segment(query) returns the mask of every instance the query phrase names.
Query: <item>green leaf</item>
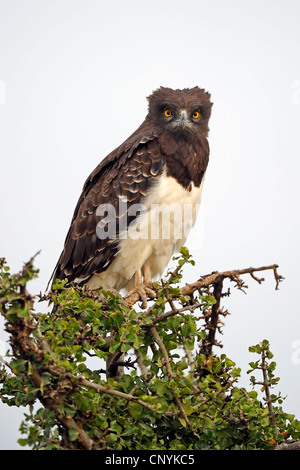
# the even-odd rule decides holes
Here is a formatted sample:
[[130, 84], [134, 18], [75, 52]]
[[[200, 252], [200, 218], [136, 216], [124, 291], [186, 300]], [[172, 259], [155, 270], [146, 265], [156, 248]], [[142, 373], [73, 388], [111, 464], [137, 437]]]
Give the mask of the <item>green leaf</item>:
[[34, 368], [31, 362], [28, 361], [28, 375], [33, 375], [34, 373]]
[[122, 431], [122, 427], [114, 420], [113, 422], [112, 420], [110, 427], [113, 432], [119, 435]]
[[79, 435], [79, 433], [76, 429], [72, 428], [70, 428], [69, 431], [69, 435], [70, 441], [76, 441]]
[[112, 343], [109, 348], [109, 351], [112, 353], [119, 349], [121, 344], [121, 343], [117, 341], [113, 343]]
[[156, 393], [160, 396], [164, 396], [167, 390], [167, 384], [161, 380], [156, 380], [154, 383], [154, 387], [156, 391]]
[[142, 405], [139, 404], [134, 402], [129, 402], [128, 407], [129, 412], [132, 417], [136, 419], [140, 417], [143, 409]]
[[13, 359], [10, 364], [11, 368], [15, 374], [16, 373], [23, 372], [25, 369], [26, 363], [27, 365], [27, 360], [19, 359]]

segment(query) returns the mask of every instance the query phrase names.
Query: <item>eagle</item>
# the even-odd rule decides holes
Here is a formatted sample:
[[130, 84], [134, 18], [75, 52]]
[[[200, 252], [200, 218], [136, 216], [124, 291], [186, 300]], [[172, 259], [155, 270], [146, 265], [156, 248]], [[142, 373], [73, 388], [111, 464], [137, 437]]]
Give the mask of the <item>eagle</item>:
[[146, 308], [147, 298], [153, 296], [153, 281], [162, 275], [172, 255], [184, 245], [189, 231], [194, 224], [199, 206], [204, 178], [209, 159], [208, 126], [212, 106], [210, 93], [196, 86], [192, 88], [176, 89], [160, 87], [148, 97], [148, 112], [143, 123], [119, 146], [103, 159], [86, 180], [74, 212], [62, 251], [50, 280], [53, 284], [56, 279], [67, 279], [69, 284], [85, 285], [90, 289], [125, 291], [128, 298], [135, 291]]

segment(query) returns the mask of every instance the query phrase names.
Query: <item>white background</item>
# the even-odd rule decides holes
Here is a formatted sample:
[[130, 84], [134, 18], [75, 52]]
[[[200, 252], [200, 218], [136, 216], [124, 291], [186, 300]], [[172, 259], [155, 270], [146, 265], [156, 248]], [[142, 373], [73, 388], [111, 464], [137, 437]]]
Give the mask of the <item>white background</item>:
[[[200, 216], [187, 244], [196, 262], [196, 270], [187, 270], [186, 282], [190, 282], [209, 272], [277, 263], [285, 280], [276, 292], [272, 273], [265, 273], [265, 282], [260, 286], [249, 277], [248, 295], [232, 290], [232, 297], [223, 304], [230, 309], [221, 338], [224, 352], [244, 370], [240, 384], [249, 388], [248, 363], [257, 358], [248, 352], [248, 347], [266, 338], [270, 341], [281, 380], [278, 388], [286, 398], [282, 408], [300, 419], [299, 386], [300, 360], [299, 272], [300, 78], [300, 4], [298, 0], [157, 0], [147, 1], [57, 0], [0, 0], [0, 222], [0, 256], [5, 256], [13, 271], [20, 271], [23, 262], [42, 249], [36, 263], [40, 270], [40, 278], [29, 285], [32, 293], [43, 292], [62, 248], [72, 215], [84, 181], [100, 160], [129, 136], [143, 120], [147, 112], [146, 96], [159, 86], [178, 88], [201, 86], [210, 92], [214, 103], [210, 125], [211, 156], [205, 182]], [[16, 443], [23, 410], [0, 405], [0, 449], [21, 449]], [[6, 337], [1, 326], [0, 336], [1, 352], [5, 346]]]

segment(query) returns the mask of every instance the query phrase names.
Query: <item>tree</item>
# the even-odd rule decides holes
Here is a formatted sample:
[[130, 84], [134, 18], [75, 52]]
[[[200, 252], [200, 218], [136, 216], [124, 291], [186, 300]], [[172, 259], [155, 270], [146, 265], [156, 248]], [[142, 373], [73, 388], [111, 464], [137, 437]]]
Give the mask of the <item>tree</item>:
[[[250, 275], [259, 283], [264, 280], [256, 276], [258, 271], [273, 270], [277, 289], [281, 278], [276, 265], [204, 275], [195, 283], [182, 286], [184, 264], [195, 264], [187, 249], [182, 247], [175, 270], [154, 286], [157, 297], [149, 303], [146, 310], [135, 309], [137, 298], [123, 299], [118, 293], [107, 291], [93, 292], [83, 288], [66, 286], [66, 280], [57, 282], [46, 296], [32, 296], [27, 290], [27, 283], [39, 274], [34, 265], [34, 258], [24, 265], [21, 273], [11, 274], [5, 259], [0, 259], [0, 307], [10, 339], [11, 349], [3, 359], [0, 375], [2, 401], [10, 406], [27, 406], [20, 429], [25, 437], [19, 440], [20, 445], [27, 445], [34, 449], [111, 449], [115, 450], [170, 449], [194, 450], [207, 449], [268, 449], [297, 447], [300, 434], [300, 422], [282, 410], [283, 397], [272, 393], [272, 388], [279, 380], [275, 375], [275, 364], [267, 339], [248, 349], [260, 358], [250, 363], [251, 382], [253, 386], [259, 385], [265, 394], [265, 400], [260, 400], [257, 391], [238, 387], [241, 369], [224, 354], [216, 354], [219, 344], [217, 336], [223, 326], [221, 319], [229, 313], [221, 307], [221, 299], [230, 292], [224, 292], [224, 280], [228, 279], [238, 289], [247, 289], [243, 276]], [[55, 308], [47, 314], [35, 313], [35, 300], [54, 303]], [[257, 371], [262, 373], [261, 380], [256, 377]]]

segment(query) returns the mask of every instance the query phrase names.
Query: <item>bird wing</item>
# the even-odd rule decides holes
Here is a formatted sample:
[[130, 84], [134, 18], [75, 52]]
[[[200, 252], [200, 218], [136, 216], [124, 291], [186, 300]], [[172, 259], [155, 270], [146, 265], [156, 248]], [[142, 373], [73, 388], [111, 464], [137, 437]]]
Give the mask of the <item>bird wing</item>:
[[[128, 216], [128, 210], [131, 205], [140, 203], [142, 198], [146, 196], [151, 186], [163, 170], [164, 162], [161, 149], [155, 131], [146, 131], [144, 132], [136, 132], [119, 147], [110, 154], [98, 165], [85, 182], [81, 195], [78, 201], [64, 245], [63, 250], [49, 282], [66, 278], [70, 282], [74, 281], [79, 282], [86, 281], [95, 274], [99, 274], [107, 269], [119, 251], [119, 237], [122, 227], [126, 227], [136, 216]], [[103, 210], [99, 211], [98, 207], [105, 209], [106, 205], [113, 209], [116, 216], [115, 236], [103, 238], [97, 235], [97, 227], [104, 229], [109, 220], [109, 210], [105, 220]], [[119, 198], [126, 198], [127, 202], [126, 207], [119, 203]]]

